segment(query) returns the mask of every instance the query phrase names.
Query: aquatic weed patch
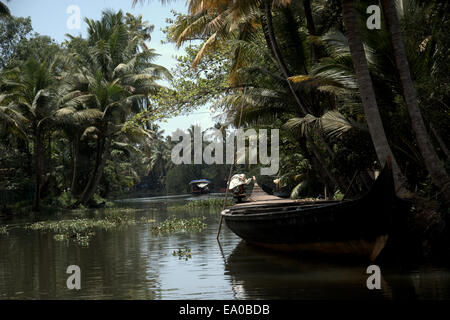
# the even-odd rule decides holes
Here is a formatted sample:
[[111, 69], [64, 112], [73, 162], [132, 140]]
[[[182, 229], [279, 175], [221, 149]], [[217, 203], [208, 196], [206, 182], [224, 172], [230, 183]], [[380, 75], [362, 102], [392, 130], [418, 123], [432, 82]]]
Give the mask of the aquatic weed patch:
[[8, 235], [8, 226], [0, 226], [0, 235]]
[[29, 230], [53, 233], [55, 241], [68, 241], [73, 240], [74, 242], [83, 246], [88, 246], [90, 240], [95, 234], [95, 229], [108, 230], [117, 227], [117, 224], [111, 221], [104, 220], [82, 219], [77, 219], [73, 220], [49, 221], [38, 222], [25, 226], [25, 230]]
[[[222, 207], [224, 203], [224, 199], [217, 198], [215, 199], [199, 200], [195, 200], [187, 202], [184, 207], [187, 208], [220, 208]], [[231, 206], [234, 204], [232, 199], [227, 199], [226, 206]]]
[[173, 251], [172, 255], [174, 256], [178, 256], [180, 260], [183, 259], [187, 261], [188, 260], [191, 258], [192, 258], [191, 249], [192, 248], [186, 247], [184, 249], [180, 249]]
[[207, 225], [203, 222], [204, 218], [181, 219], [181, 218], [172, 217], [167, 219], [163, 222], [157, 225], [152, 227], [152, 232], [157, 235], [164, 234], [168, 234], [176, 232], [184, 231], [191, 232], [201, 232]]
[[107, 209], [103, 211], [103, 220], [114, 223], [117, 225], [132, 225], [136, 224], [136, 214], [137, 210], [133, 209], [111, 208], [112, 209]]
[[102, 230], [107, 231], [118, 227], [134, 225], [138, 223], [147, 224], [153, 223], [155, 221], [144, 216], [139, 219], [136, 219], [136, 210], [130, 209], [108, 209], [102, 212], [102, 217], [99, 219], [78, 219], [54, 221], [43, 221], [24, 226], [26, 230], [54, 233], [54, 240], [59, 241], [72, 241], [77, 244], [83, 246], [88, 246], [90, 241], [95, 234], [95, 230]]

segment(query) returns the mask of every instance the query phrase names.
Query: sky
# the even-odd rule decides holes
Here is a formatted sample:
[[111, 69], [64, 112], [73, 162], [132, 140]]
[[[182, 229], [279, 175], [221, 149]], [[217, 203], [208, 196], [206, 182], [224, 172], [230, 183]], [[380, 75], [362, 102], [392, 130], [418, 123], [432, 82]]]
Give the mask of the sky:
[[[65, 34], [71, 34], [76, 36], [86, 34], [86, 25], [83, 21], [85, 17], [92, 19], [100, 19], [102, 11], [106, 9], [122, 10], [136, 15], [141, 14], [144, 20], [155, 26], [150, 47], [154, 48], [161, 55], [156, 62], [169, 69], [175, 67], [176, 61], [174, 56], [183, 54], [184, 50], [176, 48], [173, 44], [163, 44], [160, 42], [166, 38], [161, 29], [167, 26], [166, 19], [173, 17], [171, 10], [183, 13], [187, 11], [185, 0], [171, 1], [163, 6], [158, 0], [151, 0], [132, 8], [132, 0], [16, 0], [12, 0], [8, 4], [13, 16], [31, 17], [34, 32], [49, 36], [60, 43], [66, 39]], [[199, 125], [205, 129], [211, 127], [214, 122], [207, 106], [189, 115], [171, 118], [164, 123], [159, 123], [167, 135], [178, 129], [186, 130], [190, 125]], [[78, 29], [77, 22], [77, 12], [80, 12], [81, 22]]]

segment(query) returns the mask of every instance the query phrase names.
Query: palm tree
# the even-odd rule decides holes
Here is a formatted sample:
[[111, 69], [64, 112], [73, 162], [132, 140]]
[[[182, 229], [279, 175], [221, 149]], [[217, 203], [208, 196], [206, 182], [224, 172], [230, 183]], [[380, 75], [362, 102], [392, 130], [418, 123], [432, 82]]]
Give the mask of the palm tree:
[[434, 184], [440, 188], [443, 198], [450, 203], [450, 179], [433, 147], [428, 134], [418, 103], [416, 90], [410, 72], [408, 60], [397, 14], [397, 10], [394, 1], [390, 0], [381, 0], [382, 6], [386, 23], [389, 29], [389, 34], [392, 46], [394, 50], [394, 56], [405, 103], [410, 117], [412, 127], [415, 134], [419, 149], [424, 160], [425, 165], [433, 180]]
[[33, 203], [33, 210], [38, 212], [40, 208], [41, 192], [41, 188], [43, 183], [45, 148], [43, 139], [49, 124], [50, 124], [57, 109], [55, 101], [55, 75], [54, 64], [39, 63], [33, 59], [29, 59], [24, 65], [21, 70], [16, 69], [6, 72], [4, 78], [1, 82], [2, 91], [7, 92], [8, 96], [3, 101], [9, 104], [3, 108], [5, 113], [12, 115], [12, 118], [21, 123], [22, 131], [33, 138], [33, 151], [35, 175], [35, 191]]
[[354, 66], [365, 115], [369, 130], [375, 149], [378, 159], [383, 167], [387, 159], [391, 158], [396, 188], [398, 192], [402, 193], [406, 190], [404, 184], [405, 179], [390, 148], [384, 129], [377, 103], [369, 70], [366, 58], [366, 54], [364, 48], [359, 28], [356, 9], [354, 4], [354, 0], [343, 0], [343, 17], [346, 29], [346, 34]]
[[[146, 47], [145, 42], [148, 38], [148, 30], [140, 20], [133, 21], [130, 16], [123, 16], [122, 11], [116, 12], [105, 11], [100, 21], [86, 20], [88, 27], [87, 50], [82, 46], [76, 57], [80, 62], [76, 76], [86, 89], [83, 93], [85, 101], [85, 105], [98, 110], [101, 114], [100, 119], [92, 126], [85, 129], [83, 137], [93, 137], [96, 142], [95, 162], [87, 184], [79, 199], [74, 205], [85, 204], [89, 202], [94, 194], [102, 176], [108, 154], [115, 138], [123, 132], [124, 124], [130, 115], [141, 111], [143, 103], [148, 104], [148, 97], [161, 87], [155, 81], [170, 75], [166, 69], [153, 63], [156, 56], [155, 51]], [[128, 131], [138, 132], [148, 135], [143, 128], [133, 128]], [[84, 42], [78, 38], [72, 38], [73, 41]]]
[[[60, 98], [58, 102], [58, 109], [55, 115], [54, 123], [61, 128], [70, 142], [70, 149], [72, 165], [71, 180], [69, 188], [73, 196], [77, 196], [77, 185], [78, 177], [80, 145], [84, 131], [89, 127], [91, 127], [100, 120], [103, 114], [97, 109], [93, 108], [86, 108], [85, 103], [88, 96], [83, 95], [81, 91], [73, 91], [73, 83], [69, 86], [63, 86], [59, 89], [58, 96]], [[70, 73], [65, 77], [71, 77]]]

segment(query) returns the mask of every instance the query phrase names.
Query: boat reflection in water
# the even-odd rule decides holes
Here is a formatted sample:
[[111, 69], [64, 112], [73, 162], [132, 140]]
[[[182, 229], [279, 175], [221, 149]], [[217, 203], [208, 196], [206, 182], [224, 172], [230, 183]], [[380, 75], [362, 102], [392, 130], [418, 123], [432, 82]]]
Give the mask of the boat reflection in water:
[[[415, 271], [400, 273], [397, 269], [382, 268], [381, 290], [368, 290], [367, 285], [367, 280], [370, 275], [366, 273], [368, 265], [360, 262], [339, 260], [327, 261], [316, 258], [276, 253], [241, 241], [225, 261], [225, 273], [230, 279], [234, 294], [236, 299], [279, 299], [312, 300], [354, 300], [417, 299], [416, 287], [418, 283], [413, 282]], [[424, 298], [429, 298], [430, 292], [424, 292]], [[422, 283], [423, 288], [430, 285], [426, 283]]]

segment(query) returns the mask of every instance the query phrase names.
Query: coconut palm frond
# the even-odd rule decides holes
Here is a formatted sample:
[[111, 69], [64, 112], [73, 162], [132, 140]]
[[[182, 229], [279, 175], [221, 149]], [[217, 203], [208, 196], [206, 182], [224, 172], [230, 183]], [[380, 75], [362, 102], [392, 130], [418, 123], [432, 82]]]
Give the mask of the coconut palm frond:
[[209, 51], [213, 49], [217, 41], [218, 34], [216, 31], [214, 34], [210, 36], [208, 40], [204, 43], [202, 47], [198, 53], [192, 64], [193, 68], [194, 68], [198, 65], [200, 61]]
[[119, 150], [123, 152], [127, 155], [130, 156], [132, 152], [137, 154], [142, 153], [138, 148], [130, 144], [121, 142], [114, 141], [111, 145], [111, 148], [114, 150]]
[[367, 131], [367, 129], [364, 125], [357, 123], [357, 122], [346, 117], [338, 111], [328, 111], [319, 118], [309, 114], [301, 118], [291, 118], [285, 125], [286, 128], [291, 130], [300, 129], [300, 133], [304, 136], [309, 135], [316, 131], [324, 132], [329, 138], [339, 138], [346, 132], [350, 130], [355, 129]]

